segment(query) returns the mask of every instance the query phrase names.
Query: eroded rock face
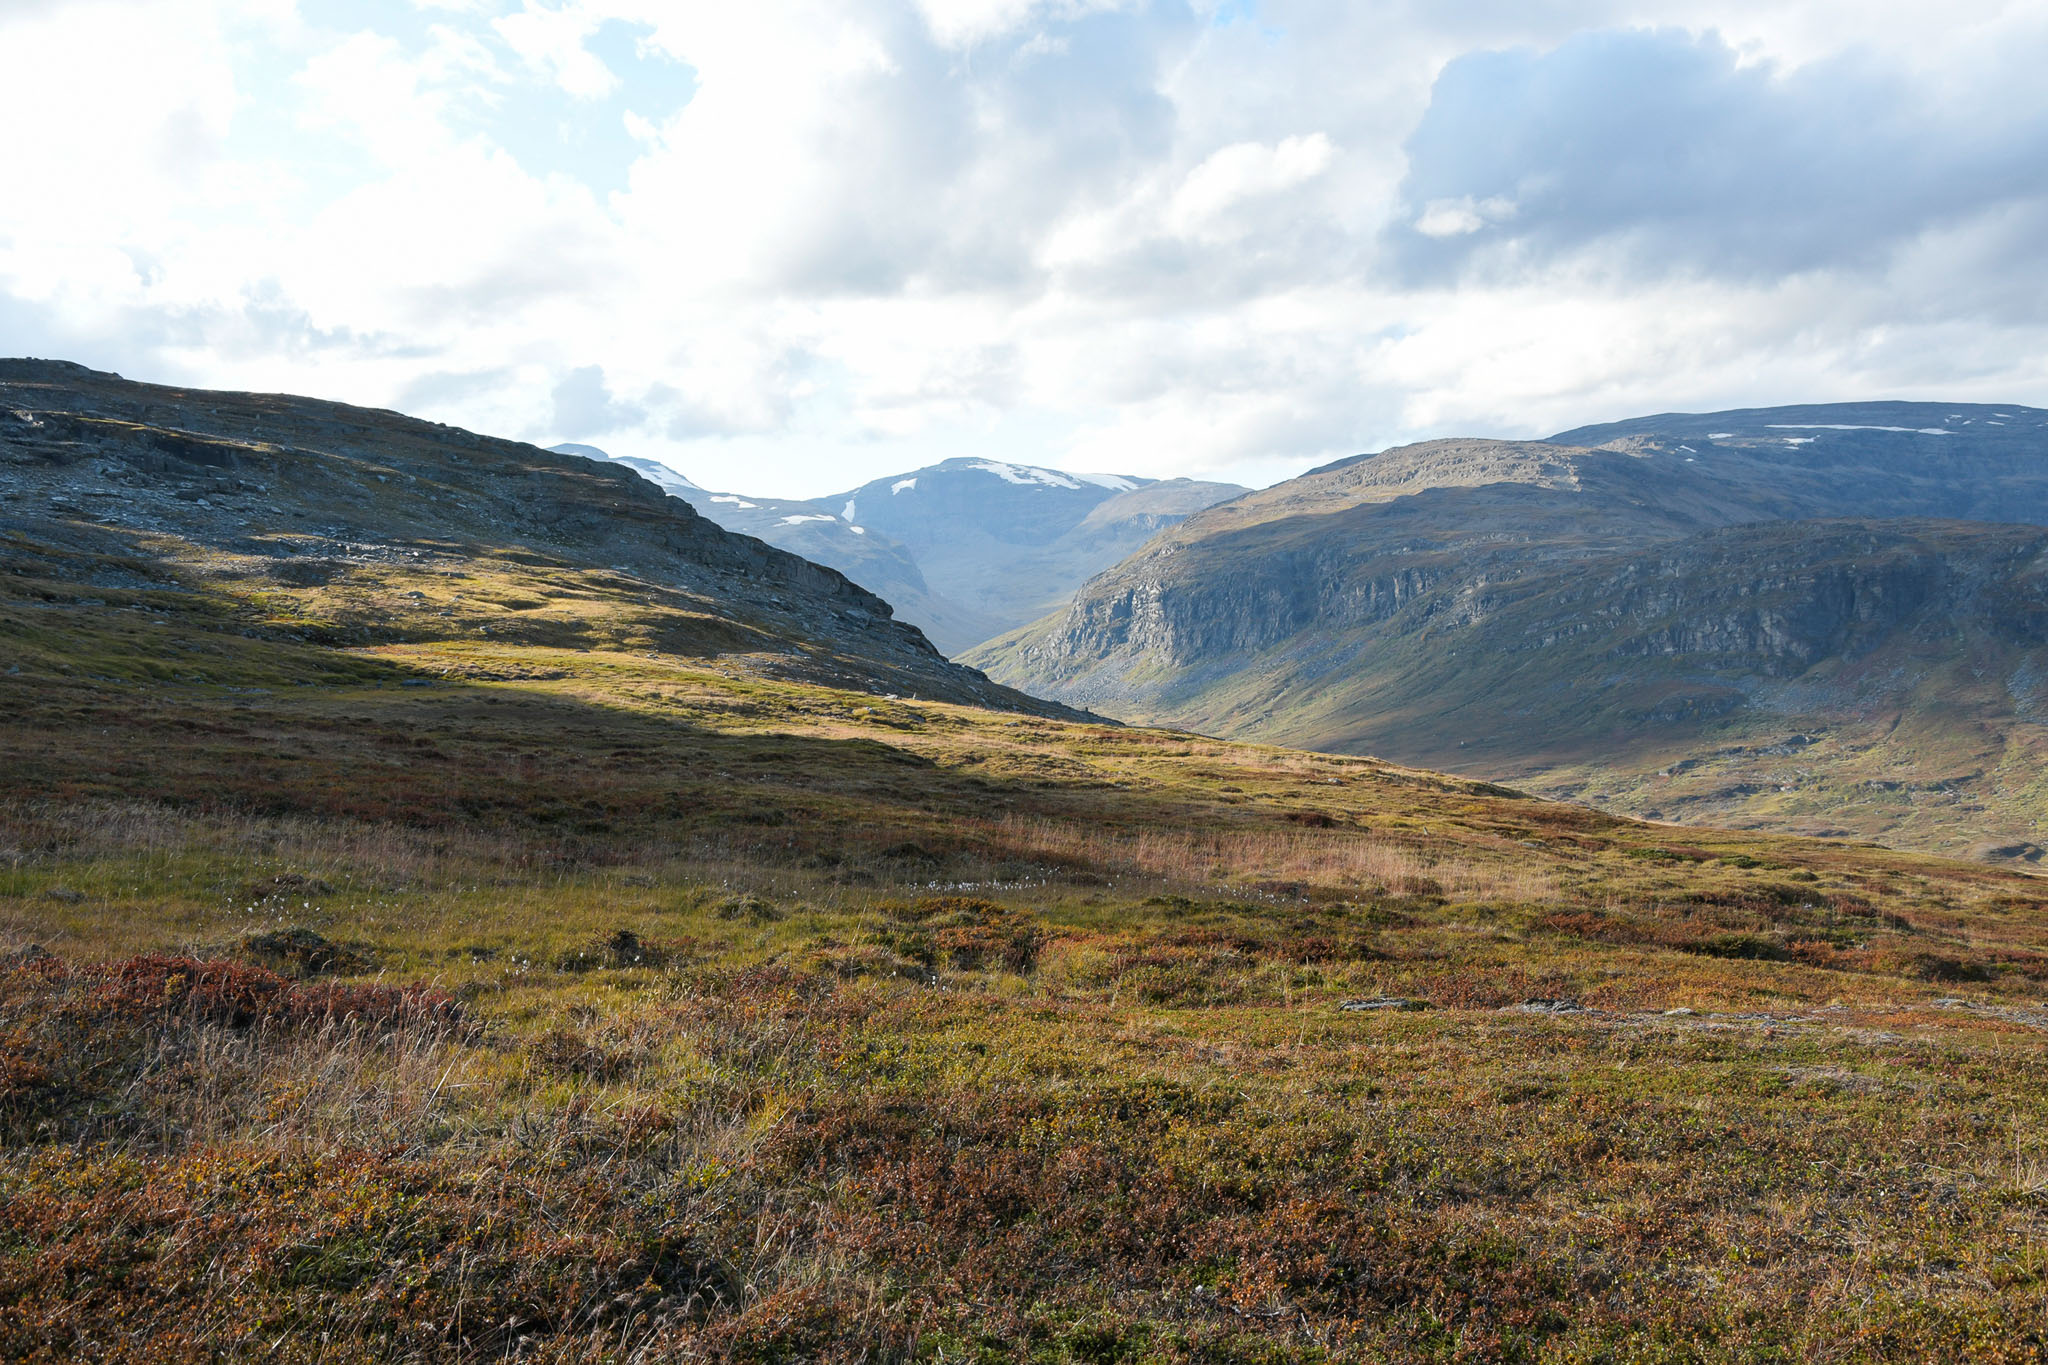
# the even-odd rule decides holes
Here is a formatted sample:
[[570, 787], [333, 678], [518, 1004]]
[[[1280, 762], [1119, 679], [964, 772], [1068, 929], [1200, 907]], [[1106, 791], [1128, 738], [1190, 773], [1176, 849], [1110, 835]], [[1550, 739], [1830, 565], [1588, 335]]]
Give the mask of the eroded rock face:
[[[1570, 794], [1613, 798], [1631, 812], [1776, 821], [1802, 787], [1853, 771], [1856, 792], [1897, 791], [1908, 823], [1929, 818], [1923, 792], [1962, 793], [1950, 822], [1960, 840], [1979, 813], [2018, 823], [2048, 814], [2048, 793], [2017, 777], [2048, 708], [2048, 568], [2048, 412], [2019, 408], [1856, 405], [1642, 420], [1541, 442], [1439, 441], [1345, 461], [1198, 514], [1086, 586], [1055, 625], [1015, 634], [967, 657], [1001, 680], [1124, 717], [1399, 759], [1541, 786], [1545, 773], [1571, 772]], [[1692, 752], [1743, 751], [1763, 763], [1784, 725], [1826, 734], [1804, 776], [1702, 758], [1680, 797], [1650, 801], [1649, 783]], [[1826, 826], [1803, 807], [1795, 829]]]
[[[1973, 531], [1964, 524], [1895, 520], [1866, 522], [1778, 523], [1711, 533], [1613, 563], [1594, 561], [1549, 595], [1549, 611], [1536, 628], [1560, 634], [1574, 624], [1591, 624], [1611, 635], [1610, 657], [1688, 659], [1713, 668], [1751, 671], [1772, 678], [1793, 678], [1829, 659], [1854, 660], [1882, 647], [1899, 632], [1966, 622], [2000, 644], [2029, 649], [2041, 644], [2048, 615], [2041, 564], [2048, 533], [2018, 526]], [[1531, 647], [1526, 636], [1502, 647]]]
[[1070, 611], [1061, 629], [1032, 644], [1034, 660], [1086, 659], [1124, 650], [1153, 655], [1177, 667], [1191, 666], [1219, 654], [1249, 652], [1275, 645], [1306, 629], [1357, 629], [1385, 622], [1444, 583], [1448, 573], [1442, 568], [1413, 566], [1364, 575], [1348, 572], [1351, 565], [1292, 556], [1248, 565], [1246, 571], [1193, 583], [1152, 575], [1083, 596]]
[[1385, 563], [1374, 559], [1284, 554], [1252, 561], [1242, 570], [1195, 577], [1137, 576], [1091, 586], [1055, 631], [1025, 642], [1009, 675], [1026, 676], [1058, 695], [1062, 676], [1136, 657], [1180, 670], [1283, 646], [1306, 632], [1352, 636], [1360, 646], [1431, 631], [1448, 647], [1525, 654], [1596, 635], [1609, 662], [1662, 658], [1775, 678], [1792, 678], [1830, 658], [1855, 659], [1881, 646], [1893, 633], [1933, 621], [1972, 621], [2001, 642], [2028, 648], [2043, 643], [2048, 617], [2039, 565], [2043, 533], [2014, 527], [1984, 537], [1960, 534], [1955, 524], [1900, 520], [1844, 524], [1777, 524], [1711, 533], [1635, 554], [1593, 557], [1564, 571], [1541, 564]]

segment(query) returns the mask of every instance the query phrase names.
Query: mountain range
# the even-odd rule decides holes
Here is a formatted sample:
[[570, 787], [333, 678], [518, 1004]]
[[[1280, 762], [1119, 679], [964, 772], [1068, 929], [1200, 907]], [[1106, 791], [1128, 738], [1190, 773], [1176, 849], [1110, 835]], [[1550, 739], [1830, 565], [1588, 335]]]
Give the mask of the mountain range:
[[1649, 817], [1873, 838], [2031, 861], [2048, 800], [2048, 411], [2016, 406], [1865, 402], [1657, 416], [1564, 432], [1545, 441], [1440, 440], [1347, 459], [1197, 514], [1083, 587], [1069, 607], [964, 657], [1019, 689], [1134, 720], [1479, 774]]
[[[2041, 861], [2048, 764], [2048, 411], [2007, 405], [1849, 404], [1651, 416], [1530, 441], [1442, 440], [1342, 460], [1268, 489], [1063, 472], [990, 460], [954, 459], [821, 499], [787, 502], [707, 492], [663, 465], [578, 447], [551, 452], [382, 412], [299, 398], [164, 389], [58, 362], [0, 361], [0, 426], [10, 460], [0, 503], [11, 559], [100, 593], [198, 593], [258, 634], [367, 651], [442, 641], [714, 659], [739, 673], [1057, 716], [1085, 707], [1117, 718], [1438, 768], [1650, 818], [1854, 837], [2008, 860]], [[265, 687], [166, 638], [155, 643], [162, 677]], [[56, 616], [20, 620], [12, 667], [35, 669]], [[123, 629], [156, 629], [139, 607]]]
[[716, 523], [839, 570], [891, 603], [900, 618], [919, 626], [943, 652], [955, 655], [1064, 606], [1081, 583], [1125, 559], [1159, 531], [1202, 509], [1247, 492], [1237, 485], [1183, 479], [1155, 480], [1126, 475], [1076, 473], [987, 459], [959, 458], [875, 480], [827, 497], [795, 501], [708, 491], [655, 460], [614, 456], [589, 445], [560, 445], [557, 452], [613, 461], [635, 470]]

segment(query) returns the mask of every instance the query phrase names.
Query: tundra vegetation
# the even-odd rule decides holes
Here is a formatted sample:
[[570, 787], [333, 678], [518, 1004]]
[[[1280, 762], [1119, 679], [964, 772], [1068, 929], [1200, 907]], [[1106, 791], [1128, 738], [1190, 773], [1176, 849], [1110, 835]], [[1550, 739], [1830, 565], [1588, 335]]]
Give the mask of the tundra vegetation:
[[[175, 572], [122, 589], [15, 538], [0, 576], [0, 952], [0, 1357], [10, 1360], [1031, 1361], [2037, 1359], [2048, 1331], [2048, 888], [2029, 874], [1858, 845], [1645, 825], [1378, 762], [875, 695], [766, 676], [740, 654], [663, 652], [645, 586], [499, 568], [385, 565], [337, 590]], [[396, 623], [374, 644], [341, 630], [351, 613]]]
[[154, 391], [41, 366], [10, 400], [0, 457], [0, 1358], [9, 1361], [1342, 1361], [2035, 1360], [2048, 1333], [2048, 887], [2029, 873], [1849, 843], [1653, 826], [1386, 763], [1112, 726], [1030, 701], [947, 664], [859, 590], [561, 456], [310, 401]]

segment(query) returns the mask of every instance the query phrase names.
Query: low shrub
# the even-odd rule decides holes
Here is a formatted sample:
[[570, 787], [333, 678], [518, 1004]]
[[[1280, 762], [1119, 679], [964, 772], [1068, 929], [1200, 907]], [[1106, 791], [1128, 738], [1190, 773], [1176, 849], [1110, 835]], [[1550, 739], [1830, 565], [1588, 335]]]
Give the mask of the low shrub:
[[559, 955], [554, 962], [556, 970], [575, 973], [607, 968], [666, 967], [692, 958], [696, 952], [696, 941], [688, 938], [655, 940], [643, 939], [631, 930], [620, 928], [592, 942]]
[[244, 939], [241, 946], [242, 954], [259, 965], [284, 974], [299, 977], [360, 972], [371, 966], [367, 953], [335, 943], [309, 929], [294, 927], [252, 935]]

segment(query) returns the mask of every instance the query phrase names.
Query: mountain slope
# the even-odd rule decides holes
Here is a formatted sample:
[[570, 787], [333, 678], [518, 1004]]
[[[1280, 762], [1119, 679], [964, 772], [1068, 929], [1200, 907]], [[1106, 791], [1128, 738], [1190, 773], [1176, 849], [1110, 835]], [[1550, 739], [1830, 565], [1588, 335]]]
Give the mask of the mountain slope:
[[0, 525], [17, 572], [205, 596], [245, 616], [252, 631], [357, 645], [484, 638], [565, 648], [630, 648], [697, 657], [725, 657], [762, 674], [1037, 710], [1045, 709], [941, 658], [914, 626], [892, 620], [888, 605], [832, 570], [720, 528], [627, 471], [387, 413], [285, 396], [212, 393], [151, 386], [57, 362], [5, 361], [0, 363]]
[[2048, 793], [2035, 774], [2047, 749], [2033, 679], [2044, 674], [2042, 538], [2030, 525], [2048, 525], [2048, 413], [2024, 408], [1861, 404], [1644, 419], [1533, 442], [1439, 441], [1344, 461], [1195, 516], [1084, 588], [1069, 610], [968, 656], [1003, 680], [1119, 715], [1481, 773], [1658, 817], [1882, 836], [1935, 848], [2021, 848], [2035, 841]]
[[783, 500], [703, 490], [652, 460], [608, 456], [592, 447], [561, 446], [558, 451], [614, 460], [635, 468], [718, 523], [833, 567], [889, 601], [902, 619], [918, 624], [944, 652], [956, 654], [1062, 606], [1084, 580], [1124, 559], [1157, 531], [1244, 491], [1239, 486], [1181, 479], [1159, 481], [1116, 475], [1080, 474], [989, 460], [956, 458], [815, 500]]

